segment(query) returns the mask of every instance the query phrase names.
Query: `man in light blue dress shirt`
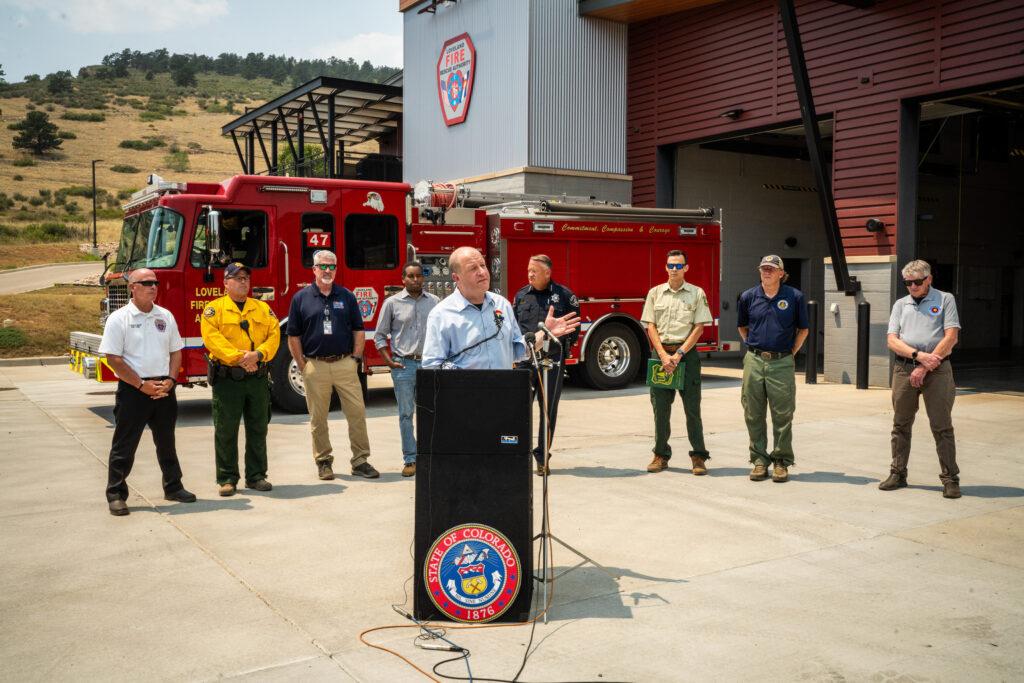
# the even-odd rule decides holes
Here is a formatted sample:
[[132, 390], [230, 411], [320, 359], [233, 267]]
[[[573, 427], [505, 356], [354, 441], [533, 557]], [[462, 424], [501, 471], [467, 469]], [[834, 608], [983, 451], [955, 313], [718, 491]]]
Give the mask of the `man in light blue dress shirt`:
[[[428, 317], [422, 367], [427, 368], [466, 369], [512, 369], [514, 363], [528, 358], [527, 344], [516, 321], [510, 301], [490, 291], [490, 274], [482, 254], [473, 247], [461, 247], [452, 253], [449, 262], [457, 289], [432, 309]], [[579, 327], [579, 318], [574, 312], [557, 319], [550, 310], [545, 323], [554, 336], [561, 337]], [[543, 341], [543, 335], [538, 333], [537, 349]]]

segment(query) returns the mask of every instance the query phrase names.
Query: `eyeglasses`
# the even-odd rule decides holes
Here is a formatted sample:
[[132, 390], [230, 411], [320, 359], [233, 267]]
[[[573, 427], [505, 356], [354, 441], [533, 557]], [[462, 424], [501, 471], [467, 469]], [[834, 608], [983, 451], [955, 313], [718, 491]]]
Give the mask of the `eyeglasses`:
[[323, 271], [334, 271], [338, 268], [336, 264], [317, 264], [315, 267]]
[[910, 280], [904, 280], [904, 285], [908, 287], [915, 286], [922, 286], [927, 279], [927, 277], [921, 278]]
[[681, 270], [686, 267], [686, 263], [669, 263], [665, 266], [670, 270]]
[[156, 287], [160, 283], [156, 280], [143, 280], [141, 281], [136, 281], [134, 284], [140, 285], [144, 287]]
[[225, 279], [232, 280], [245, 281], [249, 281], [250, 277], [247, 275], [236, 275], [238, 276], [233, 276]]

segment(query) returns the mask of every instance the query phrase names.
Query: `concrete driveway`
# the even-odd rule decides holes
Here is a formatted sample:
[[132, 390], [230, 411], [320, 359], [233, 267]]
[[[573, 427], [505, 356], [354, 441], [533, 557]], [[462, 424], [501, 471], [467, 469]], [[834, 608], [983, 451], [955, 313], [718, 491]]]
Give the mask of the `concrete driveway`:
[[58, 283], [74, 282], [87, 277], [99, 277], [103, 271], [103, 262], [77, 262], [24, 268], [7, 271], [0, 271], [0, 295], [15, 294], [49, 288]]
[[[646, 474], [653, 434], [649, 400], [642, 386], [604, 394], [568, 387], [562, 404], [553, 459], [551, 514], [554, 533], [607, 567], [618, 579], [586, 566], [556, 582], [549, 624], [537, 624], [523, 681], [826, 680], [1019, 680], [1024, 664], [1024, 397], [977, 393], [958, 396], [955, 413], [964, 498], [943, 500], [934, 449], [923, 413], [917, 427], [908, 489], [886, 493], [876, 489], [888, 466], [889, 393], [846, 386], [800, 384], [795, 434], [797, 465], [788, 484], [750, 483], [736, 372], [711, 370], [704, 383], [704, 419], [712, 457], [709, 477], [691, 476], [680, 405], [674, 418], [676, 458], [666, 473]], [[270, 432], [272, 492], [217, 498], [214, 479], [208, 390], [183, 390], [178, 435], [186, 485], [202, 499], [192, 506], [165, 503], [151, 440], [145, 436], [131, 479], [130, 517], [114, 518], [105, 510], [105, 461], [111, 438], [111, 387], [84, 380], [59, 367], [4, 367], [0, 369], [0, 621], [0, 659], [10, 680], [209, 680], [213, 679], [406, 681], [424, 677], [400, 659], [358, 642], [365, 629], [404, 622], [390, 606], [409, 606], [414, 483], [402, 477], [396, 412], [387, 377], [371, 377], [369, 428], [380, 481], [356, 480], [344, 468], [347, 441], [341, 412], [331, 414], [339, 480], [319, 482], [309, 452], [308, 424], [303, 416], [275, 415]], [[448, 637], [470, 649], [474, 677], [511, 678], [521, 662], [532, 629], [520, 626], [469, 631], [448, 629]], [[426, 670], [452, 654], [415, 649], [415, 628], [396, 628], [367, 635]], [[555, 566], [572, 567], [576, 558], [555, 546]], [[464, 664], [443, 665], [446, 675], [466, 676]]]

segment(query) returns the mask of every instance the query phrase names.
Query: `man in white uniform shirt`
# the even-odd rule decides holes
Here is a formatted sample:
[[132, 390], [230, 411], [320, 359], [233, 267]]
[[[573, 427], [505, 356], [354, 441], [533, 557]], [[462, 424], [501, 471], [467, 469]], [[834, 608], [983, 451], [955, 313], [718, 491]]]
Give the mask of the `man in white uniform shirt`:
[[162, 472], [165, 499], [178, 502], [196, 502], [196, 496], [183, 488], [182, 475], [175, 447], [175, 430], [177, 407], [174, 389], [181, 364], [182, 341], [173, 315], [168, 310], [154, 304], [159, 283], [153, 270], [140, 269], [132, 272], [128, 278], [131, 302], [111, 314], [107, 320], [99, 349], [119, 379], [114, 408], [115, 428], [108, 463], [108, 484], [106, 492], [110, 513], [117, 516], [130, 514], [126, 502], [128, 491], [126, 481], [134, 463], [135, 453], [145, 427], [149, 426], [155, 443], [157, 459]]

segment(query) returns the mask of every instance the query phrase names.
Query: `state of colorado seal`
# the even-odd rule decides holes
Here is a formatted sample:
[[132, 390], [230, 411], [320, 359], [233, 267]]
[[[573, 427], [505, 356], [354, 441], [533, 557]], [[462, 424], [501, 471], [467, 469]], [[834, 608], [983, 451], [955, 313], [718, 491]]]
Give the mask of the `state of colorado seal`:
[[453, 620], [470, 623], [480, 623], [493, 620], [508, 610], [518, 593], [522, 581], [520, 560], [514, 546], [503, 534], [488, 526], [477, 524], [466, 524], [451, 528], [435, 540], [427, 554], [424, 569], [424, 581], [431, 599], [440, 611]]

